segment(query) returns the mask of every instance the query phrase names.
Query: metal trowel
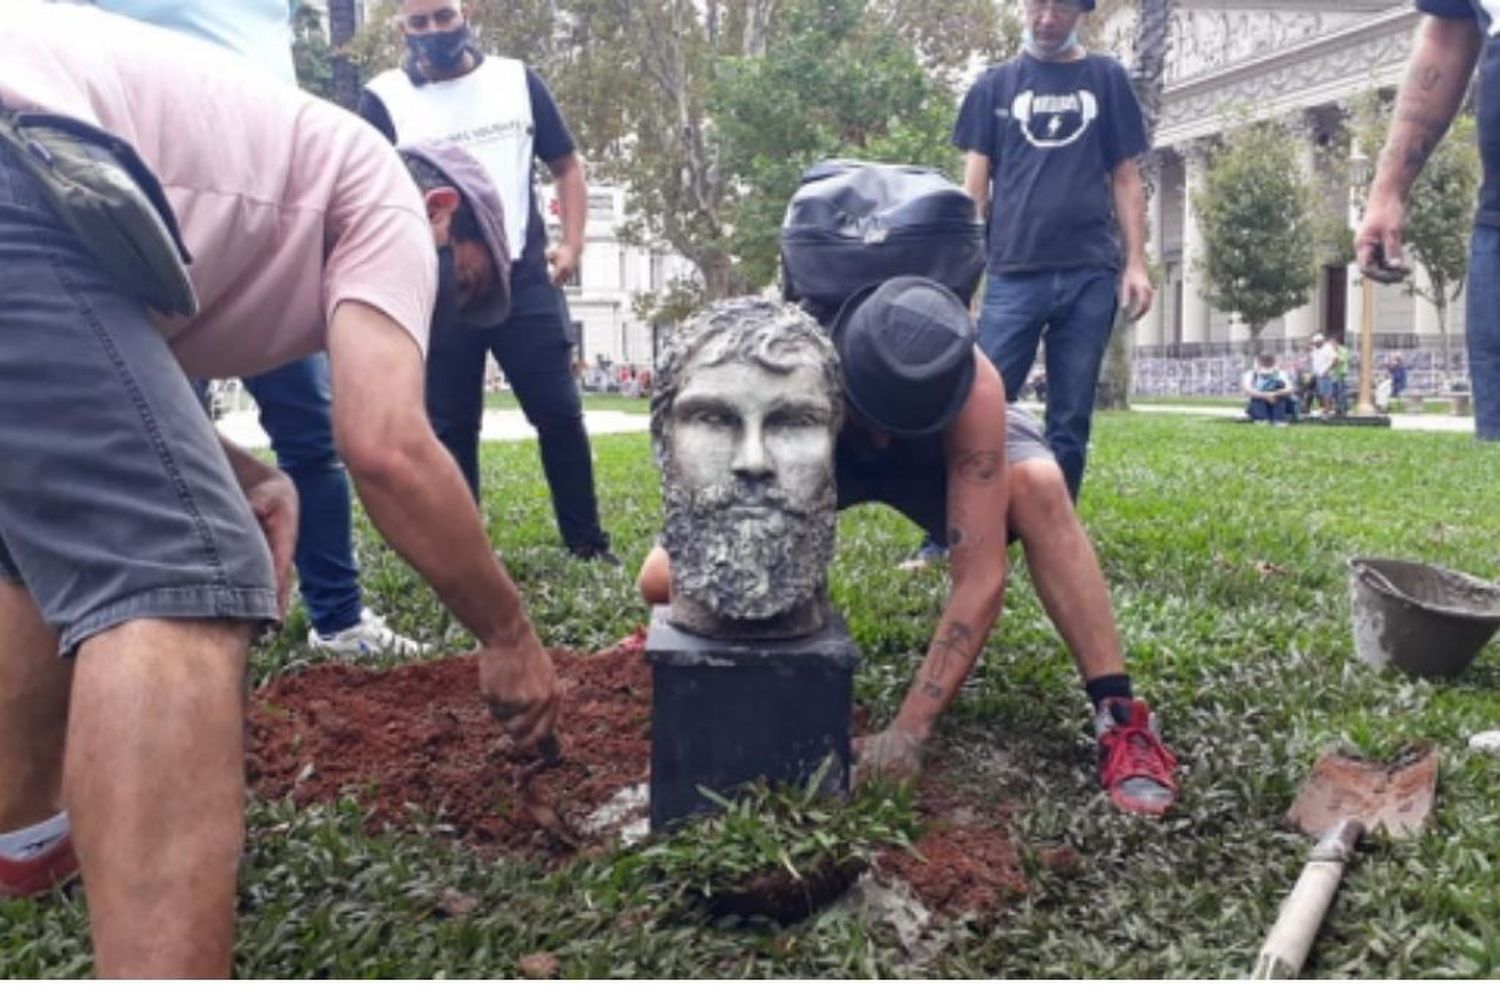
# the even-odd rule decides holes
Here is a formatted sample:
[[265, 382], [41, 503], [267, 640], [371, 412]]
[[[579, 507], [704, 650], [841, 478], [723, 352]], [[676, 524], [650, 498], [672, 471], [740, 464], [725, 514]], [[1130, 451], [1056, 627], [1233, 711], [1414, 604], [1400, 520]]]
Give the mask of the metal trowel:
[[1367, 831], [1384, 831], [1392, 837], [1414, 837], [1421, 832], [1434, 804], [1439, 762], [1436, 748], [1424, 747], [1407, 750], [1390, 763], [1375, 762], [1336, 751], [1319, 756], [1287, 814], [1289, 824], [1318, 839], [1290, 896], [1283, 903], [1276, 922], [1259, 954], [1252, 979], [1286, 979], [1298, 976], [1358, 842]]

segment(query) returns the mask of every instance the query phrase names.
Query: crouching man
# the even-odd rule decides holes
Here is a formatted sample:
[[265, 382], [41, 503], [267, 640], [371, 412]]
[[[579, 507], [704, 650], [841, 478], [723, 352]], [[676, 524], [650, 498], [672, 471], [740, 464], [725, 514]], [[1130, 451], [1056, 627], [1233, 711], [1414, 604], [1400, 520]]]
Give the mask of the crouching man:
[[[288, 478], [218, 438], [184, 377], [251, 376], [326, 347], [331, 359], [334, 424], [339, 448], [374, 524], [478, 639], [481, 692], [521, 748], [548, 736], [558, 707], [555, 675], [506, 572], [494, 557], [459, 470], [432, 433], [423, 407], [424, 355], [434, 308], [499, 308], [493, 250], [499, 202], [478, 168], [441, 150], [416, 155], [449, 181], [420, 194], [397, 154], [357, 118], [287, 86], [271, 85], [199, 42], [88, 8], [25, 3], [0, 36], [0, 102], [7, 111], [63, 114], [128, 142], [165, 191], [189, 252], [197, 315], [169, 321], [149, 310], [53, 209], [24, 143], [0, 143], [0, 896], [37, 891], [81, 863], [98, 971], [107, 976], [225, 975], [230, 967], [236, 875], [243, 834], [245, 665], [251, 635], [284, 612], [298, 510]], [[442, 282], [433, 241], [445, 246]]]
[[[831, 331], [842, 369], [846, 415], [836, 446], [837, 506], [843, 508], [870, 501], [886, 503], [950, 545], [952, 586], [932, 642], [892, 725], [857, 744], [861, 776], [916, 777], [934, 727], [967, 678], [999, 616], [1005, 588], [1008, 538], [1020, 539], [1039, 597], [1074, 656], [1094, 708], [1101, 782], [1116, 808], [1160, 816], [1176, 801], [1175, 759], [1160, 741], [1154, 715], [1131, 690], [1106, 585], [1090, 542], [1075, 514], [1063, 474], [1043, 440], [1042, 428], [1028, 413], [1007, 407], [1001, 377], [975, 346], [973, 323], [961, 301], [941, 286], [918, 278], [898, 278], [858, 294], [844, 308]], [[637, 584], [648, 603], [665, 604], [672, 596], [667, 552], [657, 547], [642, 565]], [[652, 414], [671, 409], [676, 371], [659, 370]], [[715, 317], [712, 310], [694, 320], [684, 334]], [[745, 472], [768, 473], [758, 462]]]

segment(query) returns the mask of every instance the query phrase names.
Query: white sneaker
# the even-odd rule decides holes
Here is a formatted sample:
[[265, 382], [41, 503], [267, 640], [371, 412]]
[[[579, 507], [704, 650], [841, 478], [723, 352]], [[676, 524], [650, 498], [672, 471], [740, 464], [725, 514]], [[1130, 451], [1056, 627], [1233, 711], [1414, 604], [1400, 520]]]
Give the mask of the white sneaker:
[[325, 637], [313, 629], [308, 632], [308, 645], [312, 648], [338, 657], [357, 658], [380, 656], [415, 657], [431, 653], [431, 647], [394, 632], [380, 616], [365, 608], [362, 612], [360, 623]]

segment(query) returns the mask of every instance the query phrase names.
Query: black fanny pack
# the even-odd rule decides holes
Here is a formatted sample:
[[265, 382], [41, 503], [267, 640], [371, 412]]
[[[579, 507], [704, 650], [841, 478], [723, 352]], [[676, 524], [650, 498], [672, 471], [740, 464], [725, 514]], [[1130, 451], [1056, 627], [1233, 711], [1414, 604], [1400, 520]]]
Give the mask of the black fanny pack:
[[192, 261], [181, 237], [177, 221], [158, 181], [129, 144], [90, 124], [59, 115], [40, 113], [16, 113], [0, 108], [0, 143], [10, 148], [19, 162], [35, 177], [55, 212], [125, 290], [162, 315], [192, 317], [199, 305], [185, 266]]

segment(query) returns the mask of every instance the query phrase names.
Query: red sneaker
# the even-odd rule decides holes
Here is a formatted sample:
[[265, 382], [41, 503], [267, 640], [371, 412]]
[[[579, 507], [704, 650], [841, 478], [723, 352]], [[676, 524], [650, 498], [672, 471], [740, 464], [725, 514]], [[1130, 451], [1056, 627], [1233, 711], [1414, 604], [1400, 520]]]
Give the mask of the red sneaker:
[[1095, 718], [1095, 727], [1099, 750], [1099, 767], [1101, 783], [1116, 808], [1124, 812], [1155, 816], [1164, 815], [1177, 802], [1178, 790], [1174, 775], [1178, 762], [1160, 741], [1157, 719], [1143, 700], [1116, 698], [1104, 701]]
[[31, 897], [47, 894], [55, 884], [64, 883], [78, 873], [78, 864], [69, 833], [44, 843], [39, 851], [18, 859], [0, 858], [0, 898]]

